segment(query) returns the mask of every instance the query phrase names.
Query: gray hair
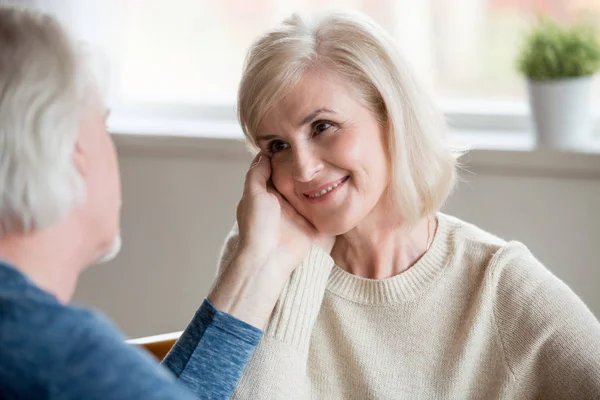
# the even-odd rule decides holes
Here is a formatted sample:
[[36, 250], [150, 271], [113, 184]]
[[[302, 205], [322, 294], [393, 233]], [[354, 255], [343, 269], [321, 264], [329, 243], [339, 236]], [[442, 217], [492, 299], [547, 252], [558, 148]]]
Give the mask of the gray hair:
[[0, 5], [0, 237], [12, 232], [27, 232], [44, 228], [59, 222], [77, 205], [85, 201], [85, 188], [83, 179], [74, 165], [73, 153], [79, 130], [80, 120], [95, 95], [92, 69], [86, 64], [86, 60], [57, 21], [47, 15], [9, 5]]
[[387, 132], [388, 153], [392, 164], [392, 191], [397, 208], [407, 223], [414, 223], [421, 217], [437, 211], [441, 208], [455, 185], [458, 153], [453, 151], [447, 141], [447, 126], [443, 115], [416, 80], [414, 75], [387, 33], [371, 20], [360, 14], [338, 12], [315, 16], [293, 15], [259, 38], [251, 47], [248, 53], [238, 93], [238, 116], [244, 132], [251, 145], [256, 146], [255, 135], [262, 118], [298, 83], [306, 69], [323, 68], [336, 74], [348, 82], [360, 101], [369, 108]]

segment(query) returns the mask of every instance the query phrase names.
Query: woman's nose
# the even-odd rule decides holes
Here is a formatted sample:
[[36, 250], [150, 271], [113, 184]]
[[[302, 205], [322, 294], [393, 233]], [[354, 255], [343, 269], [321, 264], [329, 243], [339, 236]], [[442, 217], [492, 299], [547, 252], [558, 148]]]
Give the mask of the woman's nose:
[[314, 179], [323, 168], [323, 163], [320, 157], [309, 149], [303, 149], [297, 149], [292, 156], [294, 157], [293, 176], [294, 180], [305, 183]]

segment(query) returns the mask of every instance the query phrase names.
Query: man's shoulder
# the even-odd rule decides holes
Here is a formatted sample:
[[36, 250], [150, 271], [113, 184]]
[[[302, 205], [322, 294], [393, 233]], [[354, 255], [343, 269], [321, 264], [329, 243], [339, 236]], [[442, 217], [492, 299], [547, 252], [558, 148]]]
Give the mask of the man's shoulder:
[[32, 346], [38, 343], [50, 344], [54, 341], [68, 345], [70, 341], [68, 339], [88, 328], [96, 328], [100, 325], [110, 325], [105, 320], [94, 312], [83, 308], [63, 305], [57, 302], [42, 301], [38, 298], [32, 298], [25, 295], [17, 297], [5, 297], [0, 294], [0, 325], [4, 328], [0, 332], [0, 342], [14, 341], [24, 343], [30, 340]]
[[35, 296], [27, 296], [24, 292], [23, 296], [0, 296], [0, 392], [13, 391], [20, 394], [27, 393], [38, 396], [49, 389], [55, 375], [81, 346], [99, 332], [111, 331], [111, 326], [91, 311], [75, 307], [65, 306], [57, 302], [45, 301]]

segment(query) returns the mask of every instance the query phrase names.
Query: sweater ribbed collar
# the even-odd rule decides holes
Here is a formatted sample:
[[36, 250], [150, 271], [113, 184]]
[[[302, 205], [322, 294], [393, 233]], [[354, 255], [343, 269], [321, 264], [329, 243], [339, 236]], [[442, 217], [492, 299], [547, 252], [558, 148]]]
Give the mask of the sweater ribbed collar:
[[452, 223], [449, 217], [442, 213], [437, 213], [438, 225], [431, 247], [412, 267], [400, 274], [386, 279], [378, 280], [364, 278], [351, 274], [335, 264], [330, 275], [327, 290], [347, 300], [366, 305], [390, 305], [412, 300], [428, 287], [443, 271], [448, 261], [450, 232], [452, 228]]

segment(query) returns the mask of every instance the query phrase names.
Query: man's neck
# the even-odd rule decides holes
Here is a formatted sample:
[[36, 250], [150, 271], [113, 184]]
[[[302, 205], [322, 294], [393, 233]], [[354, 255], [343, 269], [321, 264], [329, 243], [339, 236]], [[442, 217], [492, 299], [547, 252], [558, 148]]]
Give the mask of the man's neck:
[[83, 243], [73, 235], [65, 235], [65, 226], [57, 226], [47, 230], [25, 234], [11, 234], [0, 238], [0, 258], [6, 261], [29, 278], [41, 289], [53, 295], [63, 304], [68, 303], [73, 296], [79, 275], [87, 263], [78, 250]]

